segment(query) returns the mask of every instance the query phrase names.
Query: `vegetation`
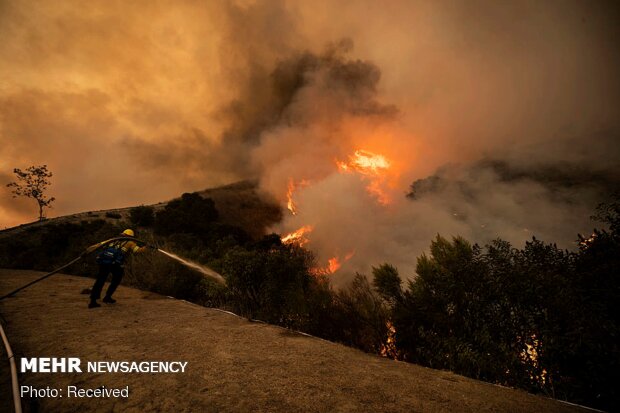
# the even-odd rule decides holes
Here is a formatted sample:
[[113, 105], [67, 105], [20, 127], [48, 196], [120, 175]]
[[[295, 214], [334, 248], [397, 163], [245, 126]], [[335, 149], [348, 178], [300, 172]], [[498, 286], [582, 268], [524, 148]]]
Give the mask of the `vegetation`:
[[130, 214], [130, 221], [133, 226], [142, 227], [149, 227], [153, 225], [155, 220], [154, 212], [154, 208], [150, 206], [146, 206], [142, 205], [131, 209]]
[[17, 181], [7, 184], [7, 187], [12, 188], [13, 197], [17, 197], [21, 196], [34, 199], [37, 203], [39, 210], [39, 221], [44, 220], [44, 208], [51, 208], [51, 203], [56, 200], [54, 197], [48, 198], [46, 194], [47, 188], [51, 183], [49, 179], [54, 175], [47, 169], [47, 165], [31, 166], [24, 171], [15, 167], [14, 172], [17, 177]]
[[619, 283], [620, 258], [619, 209], [617, 203], [600, 207], [600, 215], [610, 227], [609, 231], [597, 231], [593, 237], [582, 243], [579, 252], [571, 253], [535, 239], [527, 243], [523, 249], [516, 249], [505, 241], [497, 240], [482, 248], [458, 237], [450, 241], [439, 236], [432, 242], [430, 255], [418, 258], [417, 277], [402, 291], [395, 287], [389, 297], [393, 302], [391, 318], [396, 331], [396, 346], [405, 360], [435, 368], [448, 369], [474, 378], [544, 393], [553, 397], [613, 410], [618, 408], [619, 401], [614, 385], [620, 381], [620, 352], [618, 346]]
[[182, 195], [181, 199], [174, 200], [167, 204], [164, 210], [158, 213], [155, 222], [155, 233], [162, 235], [169, 235], [177, 233], [182, 233], [203, 235], [211, 231], [211, 224], [216, 221], [218, 217], [218, 213], [212, 200], [208, 198], [204, 198], [195, 193], [187, 193]]
[[[226, 288], [158, 254], [148, 253], [132, 257], [125, 281], [138, 287], [200, 303], [229, 309], [245, 316], [299, 330], [371, 352], [440, 369], [448, 369], [467, 376], [606, 409], [617, 410], [620, 404], [614, 386], [619, 380], [620, 356], [618, 334], [620, 254], [620, 203], [602, 205], [595, 216], [609, 228], [582, 239], [578, 252], [568, 252], [534, 238], [519, 250], [500, 238], [484, 246], [473, 245], [461, 237], [449, 239], [439, 236], [431, 242], [429, 254], [418, 257], [417, 276], [404, 284], [396, 268], [386, 263], [372, 269], [372, 278], [358, 274], [350, 285], [337, 291], [331, 288], [328, 277], [312, 275], [311, 269], [316, 266], [312, 253], [298, 246], [284, 245], [275, 233], [254, 240], [241, 228], [222, 223], [213, 202], [196, 194], [185, 194], [156, 214], [141, 206], [130, 211], [131, 224], [142, 227], [140, 237], [187, 258], [207, 265], [225, 276]], [[119, 220], [111, 223], [101, 220], [76, 224], [51, 224], [23, 231], [19, 237], [0, 238], [0, 266], [49, 270], [79, 255], [86, 246], [117, 234], [129, 224]], [[71, 271], [76, 274], [95, 274], [93, 260], [84, 260]]]

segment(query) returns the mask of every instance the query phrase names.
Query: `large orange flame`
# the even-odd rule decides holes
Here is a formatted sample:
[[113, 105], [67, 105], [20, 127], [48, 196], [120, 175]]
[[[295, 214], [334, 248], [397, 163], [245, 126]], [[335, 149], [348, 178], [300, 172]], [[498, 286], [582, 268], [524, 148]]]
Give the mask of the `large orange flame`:
[[[386, 174], [392, 163], [383, 155], [374, 153], [363, 149], [358, 149], [349, 157], [348, 161], [336, 161], [338, 168], [341, 173], [359, 173], [368, 183], [365, 189], [382, 204], [386, 205], [390, 203], [390, 199], [383, 189], [383, 185], [386, 179]], [[353, 257], [354, 252], [350, 252], [343, 257], [336, 256], [329, 258], [326, 265], [317, 267], [311, 269], [311, 273], [315, 275], [330, 275], [336, 272], [341, 268], [342, 264]], [[311, 241], [306, 236], [315, 229], [310, 225], [305, 225], [297, 230], [285, 235], [281, 239], [284, 244], [295, 244], [303, 247]], [[298, 214], [298, 209], [294, 199], [294, 193], [300, 187], [306, 186], [310, 184], [307, 180], [302, 180], [296, 183], [293, 178], [289, 178], [287, 188], [286, 199], [287, 197], [287, 208], [293, 216]]]
[[369, 181], [366, 188], [368, 193], [375, 197], [381, 205], [386, 205], [390, 203], [390, 198], [383, 188], [384, 183], [387, 171], [391, 166], [391, 162], [383, 155], [360, 149], [355, 151], [353, 156], [349, 156], [348, 162], [336, 161], [338, 168], [341, 173], [347, 173], [356, 172], [366, 177]]
[[380, 175], [385, 171], [390, 168], [391, 164], [385, 156], [361, 149], [355, 151], [353, 156], [349, 156], [349, 163], [339, 162], [339, 167], [343, 170], [347, 170], [352, 169], [360, 173], [367, 175]]
[[306, 238], [306, 234], [312, 232], [313, 228], [310, 224], [302, 227], [297, 230], [290, 233], [281, 238], [282, 242], [286, 244], [296, 244], [300, 246], [304, 246], [310, 241]]

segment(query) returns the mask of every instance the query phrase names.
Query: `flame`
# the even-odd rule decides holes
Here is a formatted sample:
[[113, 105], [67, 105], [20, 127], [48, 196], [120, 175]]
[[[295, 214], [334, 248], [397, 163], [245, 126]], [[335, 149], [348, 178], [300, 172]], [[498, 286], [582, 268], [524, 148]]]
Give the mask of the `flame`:
[[287, 192], [287, 207], [289, 211], [290, 211], [292, 215], [296, 215], [297, 213], [297, 209], [295, 204], [293, 200], [293, 193], [295, 189], [295, 187], [294, 182], [292, 178], [289, 178]]
[[[314, 275], [331, 275], [340, 269], [343, 263], [351, 259], [356, 253], [352, 251], [347, 253], [342, 260], [337, 256], [328, 259], [327, 265], [324, 267], [316, 267], [311, 269], [310, 272]], [[302, 248], [310, 242], [306, 235], [313, 231], [314, 227], [311, 225], [305, 225], [297, 230], [287, 234], [281, 238], [282, 243], [287, 244], [295, 244]]]
[[328, 259], [326, 267], [316, 267], [311, 269], [311, 273], [315, 275], [329, 275], [333, 274], [340, 269], [343, 263], [351, 259], [355, 255], [355, 251], [350, 251], [352, 252], [347, 253], [342, 260], [337, 256]]
[[306, 238], [306, 234], [307, 234], [313, 231], [313, 226], [309, 225], [305, 225], [297, 230], [290, 233], [281, 238], [282, 242], [286, 244], [296, 244], [301, 247], [307, 244], [310, 241]]
[[287, 208], [291, 213], [293, 215], [297, 215], [298, 211], [296, 203], [294, 202], [293, 195], [296, 190], [301, 187], [307, 187], [310, 183], [309, 181], [304, 179], [295, 184], [294, 178], [289, 178], [287, 188], [287, 195], [286, 193], [287, 201]]
[[596, 240], [598, 236], [597, 232], [593, 232], [588, 238], [585, 237], [580, 234], [578, 234], [578, 245], [580, 249], [584, 250], [590, 247]]
[[369, 182], [366, 188], [367, 192], [377, 199], [380, 204], [387, 205], [392, 201], [383, 188], [387, 171], [391, 168], [391, 163], [385, 156], [365, 150], [360, 149], [355, 151], [353, 155], [349, 157], [348, 162], [340, 161], [336, 161], [338, 169], [341, 173], [349, 173], [356, 172], [364, 176]]
[[330, 274], [332, 274], [338, 270], [341, 266], [342, 265], [339, 260], [338, 257], [333, 257], [328, 260], [328, 264], [327, 268]]
[[349, 166], [356, 170], [358, 172], [367, 175], [380, 175], [385, 171], [390, 168], [390, 163], [383, 155], [377, 154], [364, 150], [356, 150], [353, 156], [351, 156]]
[[[371, 195], [382, 205], [386, 205], [391, 202], [389, 197], [383, 188], [387, 178], [387, 173], [392, 165], [390, 161], [383, 155], [362, 149], [357, 149], [353, 154], [348, 157], [348, 161], [342, 161], [336, 160], [336, 164], [340, 173], [359, 173], [367, 183], [366, 190]], [[353, 257], [354, 251], [347, 253], [342, 259], [340, 256], [334, 256], [328, 259], [325, 266], [321, 266], [311, 269], [311, 273], [315, 275], [330, 275], [335, 273], [341, 268], [343, 263], [347, 261]], [[314, 227], [310, 225], [306, 225], [280, 238], [284, 244], [296, 244], [301, 247], [307, 245], [311, 241], [307, 238], [307, 234], [313, 231]], [[286, 195], [287, 203], [287, 208], [292, 215], [297, 215], [299, 211], [297, 205], [294, 200], [294, 193], [298, 188], [310, 185], [310, 181], [304, 180], [297, 182], [292, 178], [288, 178]]]
[[392, 322], [389, 319], [386, 323], [387, 333], [386, 341], [381, 345], [380, 354], [381, 356], [394, 359], [398, 359], [399, 355], [398, 349], [397, 349], [395, 340], [396, 336], [396, 330]]
[[[533, 367], [534, 371], [530, 373], [530, 379], [544, 385], [547, 381], [548, 374], [546, 369], [539, 370], [539, 355], [542, 350], [542, 343], [535, 334], [531, 334], [531, 344], [525, 341], [525, 348], [521, 352], [520, 356], [523, 363], [528, 364]], [[516, 338], [520, 340], [522, 338], [518, 337]]]
[[380, 204], [385, 206], [390, 204], [391, 200], [389, 196], [383, 189], [380, 181], [374, 180], [367, 185], [366, 189], [368, 193], [375, 197]]

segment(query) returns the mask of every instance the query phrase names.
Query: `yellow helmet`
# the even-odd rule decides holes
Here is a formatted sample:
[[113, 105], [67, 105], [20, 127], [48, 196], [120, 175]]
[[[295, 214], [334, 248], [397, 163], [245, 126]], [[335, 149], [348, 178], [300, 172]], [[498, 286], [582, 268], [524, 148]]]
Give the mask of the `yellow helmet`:
[[125, 235], [132, 237], [136, 236], [135, 235], [134, 231], [131, 229], [127, 229], [123, 231], [122, 234]]

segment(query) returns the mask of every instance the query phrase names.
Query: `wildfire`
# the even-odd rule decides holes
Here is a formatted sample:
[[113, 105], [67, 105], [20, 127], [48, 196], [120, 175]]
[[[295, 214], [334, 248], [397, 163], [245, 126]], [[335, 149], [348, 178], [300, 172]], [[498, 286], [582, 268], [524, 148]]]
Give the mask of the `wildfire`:
[[343, 263], [351, 259], [355, 254], [356, 253], [353, 251], [346, 254], [342, 260], [337, 256], [328, 259], [327, 265], [324, 267], [317, 267], [312, 269], [311, 272], [315, 275], [329, 275], [334, 273], [340, 269]]
[[[391, 168], [391, 163], [385, 156], [371, 152], [366, 150], [358, 149], [349, 157], [348, 161], [336, 161], [338, 169], [342, 173], [359, 173], [367, 183], [366, 189], [368, 193], [377, 199], [379, 203], [386, 205], [390, 203], [390, 198], [384, 191], [383, 187], [387, 176], [387, 171]], [[343, 263], [349, 260], [353, 257], [354, 253], [353, 251], [343, 257], [337, 256], [328, 259], [326, 265], [314, 268], [310, 271], [315, 275], [329, 275], [338, 271], [341, 267]], [[284, 244], [295, 244], [301, 247], [307, 245], [310, 241], [307, 236], [314, 229], [312, 225], [305, 225], [297, 230], [285, 235], [281, 239]], [[301, 187], [309, 186], [310, 182], [306, 180], [295, 182], [294, 178], [289, 178], [286, 192], [287, 208], [292, 215], [297, 215], [299, 211], [294, 199], [294, 192]]]
[[383, 184], [385, 180], [386, 173], [391, 166], [390, 162], [385, 156], [365, 150], [356, 150], [352, 156], [349, 156], [348, 162], [340, 161], [336, 161], [338, 168], [341, 173], [347, 173], [356, 172], [362, 175], [370, 181], [367, 186], [368, 193], [375, 197], [382, 205], [386, 205], [390, 203], [390, 199], [383, 189]]
[[349, 156], [349, 162], [337, 162], [338, 166], [341, 171], [345, 171], [354, 170], [365, 175], [380, 175], [385, 171], [390, 168], [390, 162], [382, 155], [364, 150], [356, 150], [353, 156]]
[[289, 211], [290, 211], [292, 215], [296, 215], [297, 213], [297, 209], [292, 197], [295, 189], [294, 182], [292, 178], [289, 178], [287, 190], [287, 207]]
[[289, 178], [287, 188], [287, 208], [291, 213], [293, 215], [297, 215], [297, 211], [298, 212], [296, 203], [294, 202], [293, 195], [296, 189], [300, 187], [304, 187], [309, 185], [309, 182], [306, 180], [301, 180], [296, 184], [293, 178]]
[[587, 238], [580, 234], [578, 234], [578, 246], [583, 250], [584, 250], [590, 247], [594, 242], [598, 236], [599, 235], [595, 232], [594, 232]]
[[305, 236], [309, 233], [312, 232], [313, 228], [311, 225], [305, 225], [297, 230], [288, 234], [281, 238], [282, 242], [286, 244], [296, 244], [301, 247], [305, 245], [309, 242], [308, 238]]
[[531, 335], [532, 344], [525, 342], [525, 349], [523, 349], [520, 355], [523, 363], [528, 364], [534, 368], [534, 370], [530, 375], [530, 379], [542, 384], [545, 384], [547, 380], [547, 371], [543, 368], [541, 371], [539, 368], [539, 354], [542, 349], [542, 344], [535, 334]]
[[328, 265], [327, 270], [328, 268], [329, 273], [333, 273], [340, 269], [341, 265], [342, 265], [339, 260], [338, 257], [333, 257], [328, 260]]
[[396, 344], [395, 340], [396, 336], [396, 330], [392, 322], [389, 319], [386, 323], [387, 333], [386, 341], [381, 345], [380, 354], [381, 356], [393, 359], [398, 359], [399, 353]]

